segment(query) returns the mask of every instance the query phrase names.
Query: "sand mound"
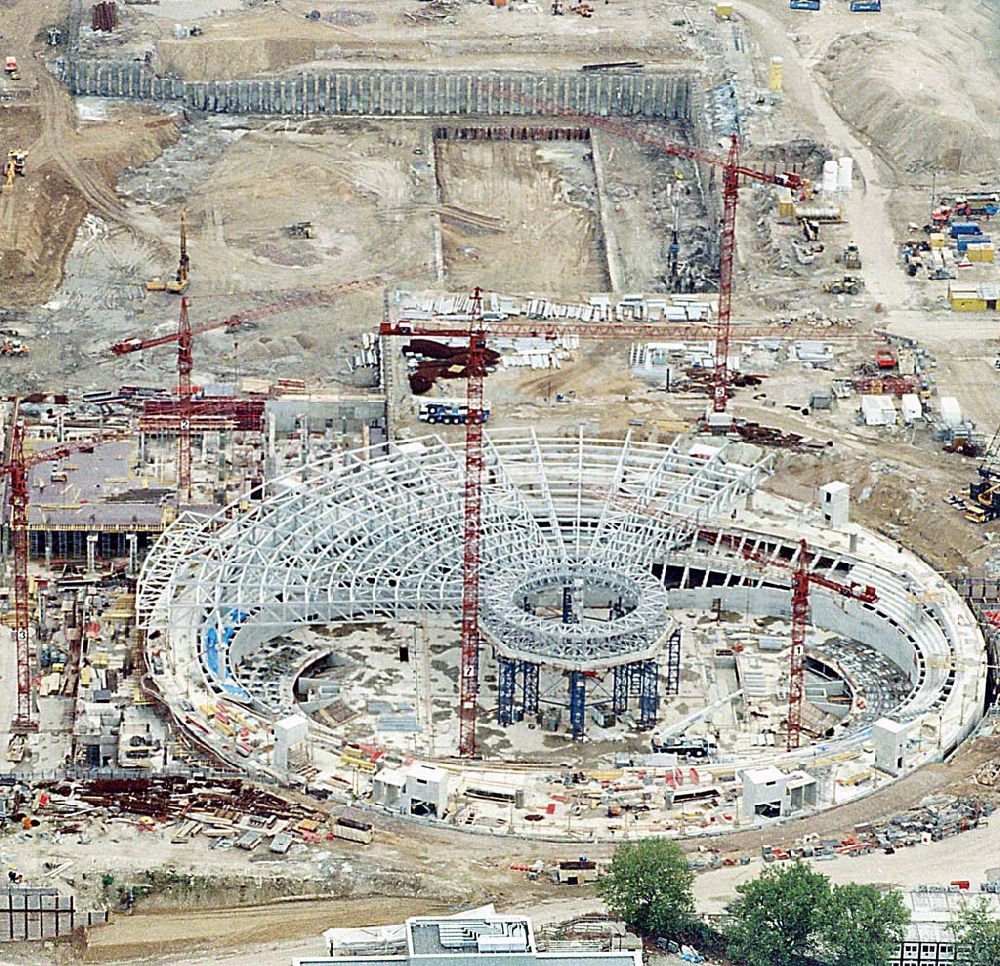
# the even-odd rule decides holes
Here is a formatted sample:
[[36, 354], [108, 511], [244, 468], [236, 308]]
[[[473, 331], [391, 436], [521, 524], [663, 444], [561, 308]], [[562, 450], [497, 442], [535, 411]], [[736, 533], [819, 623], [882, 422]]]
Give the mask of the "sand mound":
[[[1000, 151], [996, 104], [984, 95], [1000, 83], [995, 67], [984, 61], [976, 62], [976, 52], [965, 48], [969, 37], [948, 36], [941, 24], [932, 39], [926, 26], [903, 33], [876, 34], [869, 32], [854, 34], [833, 41], [819, 70], [830, 86], [832, 100], [844, 119], [871, 139], [887, 161], [900, 171], [986, 172], [992, 168]], [[941, 54], [950, 47], [955, 57], [961, 41], [962, 57], [970, 57], [969, 70], [947, 70]]]

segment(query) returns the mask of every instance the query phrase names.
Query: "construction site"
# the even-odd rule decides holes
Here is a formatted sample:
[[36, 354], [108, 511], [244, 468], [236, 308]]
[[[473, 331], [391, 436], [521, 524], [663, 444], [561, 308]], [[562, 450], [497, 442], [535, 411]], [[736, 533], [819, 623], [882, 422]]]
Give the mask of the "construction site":
[[[587, 891], [620, 841], [655, 835], [678, 841], [698, 871], [698, 903], [716, 913], [747, 867], [805, 855], [908, 890], [965, 879], [992, 884], [988, 817], [1000, 798], [1000, 549], [1000, 274], [990, 224], [1000, 213], [1000, 131], [996, 11], [987, 4], [825, 0], [574, 4], [565, 0], [141, 0], [16, 0], [0, 5], [0, 492], [3, 498], [0, 598], [0, 857], [9, 873], [6, 947], [17, 962], [350, 962], [350, 956], [443, 953], [463, 908], [481, 950], [578, 962], [677, 962], [587, 918], [600, 911]], [[963, 869], [935, 846], [960, 832]]]

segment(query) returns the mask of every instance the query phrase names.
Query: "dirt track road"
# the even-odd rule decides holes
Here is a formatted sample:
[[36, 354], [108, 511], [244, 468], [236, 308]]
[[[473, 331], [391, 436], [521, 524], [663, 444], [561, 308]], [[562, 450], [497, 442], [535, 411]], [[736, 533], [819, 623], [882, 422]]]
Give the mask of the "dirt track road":
[[909, 294], [895, 254], [895, 241], [888, 208], [892, 177], [883, 164], [838, 114], [817, 76], [815, 68], [823, 57], [830, 38], [820, 35], [808, 43], [796, 44], [789, 34], [785, 23], [770, 12], [772, 6], [752, 3], [740, 5], [739, 12], [766, 56], [781, 56], [784, 61], [785, 89], [801, 110], [815, 117], [835, 153], [852, 157], [855, 163], [855, 187], [846, 200], [846, 215], [854, 241], [860, 246], [864, 260], [863, 274], [868, 292], [874, 301], [882, 303], [888, 311], [905, 308]]

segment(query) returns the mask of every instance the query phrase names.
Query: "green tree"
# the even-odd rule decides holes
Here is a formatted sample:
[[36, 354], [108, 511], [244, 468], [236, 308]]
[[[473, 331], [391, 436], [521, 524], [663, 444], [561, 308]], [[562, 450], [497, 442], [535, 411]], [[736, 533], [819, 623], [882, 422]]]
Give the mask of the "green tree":
[[597, 891], [612, 913], [643, 934], [659, 936], [677, 934], [692, 922], [695, 908], [692, 887], [694, 875], [682, 850], [673, 842], [656, 837], [621, 844], [615, 852], [607, 872], [596, 884]]
[[830, 887], [827, 877], [813, 871], [801, 861], [784, 868], [768, 867], [755, 880], [736, 886], [739, 897], [727, 907], [732, 919], [725, 931], [731, 955], [748, 966], [795, 966], [809, 950], [814, 938], [820, 909], [829, 901]]
[[984, 897], [974, 904], [965, 904], [954, 918], [951, 926], [957, 945], [961, 948], [959, 962], [965, 962], [979, 966], [1000, 966], [1000, 919], [993, 915], [990, 905]]
[[876, 886], [850, 883], [833, 887], [828, 902], [817, 913], [815, 946], [822, 953], [822, 958], [833, 966], [883, 966], [898, 949], [911, 916], [897, 891], [882, 893]]

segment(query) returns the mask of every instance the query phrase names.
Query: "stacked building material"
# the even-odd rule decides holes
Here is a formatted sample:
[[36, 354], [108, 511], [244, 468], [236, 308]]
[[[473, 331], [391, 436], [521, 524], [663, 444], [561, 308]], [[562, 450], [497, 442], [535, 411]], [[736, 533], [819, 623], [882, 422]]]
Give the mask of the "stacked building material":
[[109, 0], [103, 0], [92, 7], [92, 29], [96, 31], [112, 32], [118, 24], [116, 3]]

